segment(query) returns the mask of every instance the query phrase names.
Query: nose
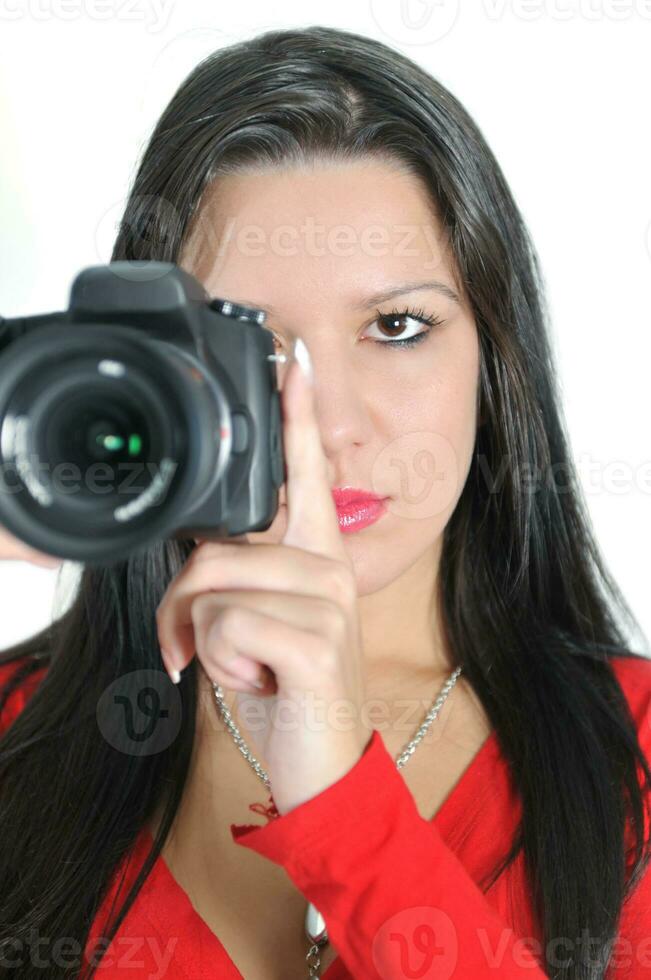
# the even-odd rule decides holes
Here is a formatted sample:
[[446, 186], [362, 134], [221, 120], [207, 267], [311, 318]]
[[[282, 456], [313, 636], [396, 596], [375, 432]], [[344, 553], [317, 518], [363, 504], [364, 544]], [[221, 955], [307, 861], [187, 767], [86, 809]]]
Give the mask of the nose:
[[315, 407], [316, 414], [324, 437], [335, 452], [349, 442], [364, 441], [370, 434], [370, 420], [365, 401], [365, 388], [360, 375], [356, 369], [351, 357], [338, 356], [337, 349], [333, 349], [314, 353], [313, 360]]
[[331, 486], [335, 484], [338, 474], [359, 472], [359, 464], [348, 458], [372, 439], [372, 423], [366, 399], [365, 387], [350, 357], [341, 350], [342, 346], [332, 341], [332, 330], [329, 336], [305, 341], [311, 359], [313, 379], [312, 384], [315, 415], [324, 452], [327, 458]]

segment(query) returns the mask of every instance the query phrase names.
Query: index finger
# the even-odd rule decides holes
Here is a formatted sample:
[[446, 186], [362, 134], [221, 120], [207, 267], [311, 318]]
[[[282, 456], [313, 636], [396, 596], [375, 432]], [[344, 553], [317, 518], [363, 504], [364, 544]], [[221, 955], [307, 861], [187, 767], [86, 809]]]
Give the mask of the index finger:
[[327, 460], [323, 448], [315, 411], [314, 391], [309, 354], [301, 338], [295, 341], [294, 358], [290, 364], [282, 391], [284, 422], [283, 440], [287, 465], [287, 500], [288, 522], [282, 542], [349, 563], [347, 552], [343, 544], [335, 505], [329, 483]]

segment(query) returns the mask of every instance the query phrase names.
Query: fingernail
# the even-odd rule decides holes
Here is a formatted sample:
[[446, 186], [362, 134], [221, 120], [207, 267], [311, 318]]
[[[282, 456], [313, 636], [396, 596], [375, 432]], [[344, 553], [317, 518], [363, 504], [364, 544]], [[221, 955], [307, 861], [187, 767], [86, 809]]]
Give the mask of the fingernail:
[[181, 677], [181, 673], [177, 670], [173, 669], [169, 671], [169, 675], [174, 684], [180, 683]]
[[293, 355], [298, 362], [303, 373], [308, 382], [312, 383], [313, 377], [313, 373], [311, 360], [308, 349], [301, 338], [296, 338], [294, 345]]

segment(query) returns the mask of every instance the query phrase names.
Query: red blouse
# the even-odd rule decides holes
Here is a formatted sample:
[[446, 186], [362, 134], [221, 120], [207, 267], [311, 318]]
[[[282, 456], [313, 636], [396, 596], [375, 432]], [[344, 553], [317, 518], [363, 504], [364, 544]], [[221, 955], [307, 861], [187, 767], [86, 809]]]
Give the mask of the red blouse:
[[[347, 774], [318, 795], [262, 826], [231, 824], [232, 840], [283, 866], [294, 884], [322, 913], [338, 956], [321, 976], [326, 980], [418, 978], [422, 980], [496, 980], [542, 980], [540, 933], [531, 917], [521, 854], [485, 894], [478, 884], [509, 848], [520, 814], [520, 804], [493, 730], [432, 819], [421, 818], [409, 789], [375, 729], [363, 755]], [[221, 942], [196, 911], [160, 855], [98, 967], [97, 975], [114, 980], [149, 977], [189, 980], [242, 978]], [[614, 979], [651, 977], [651, 864], [629, 902], [625, 904], [609, 976]], [[614, 658], [612, 663], [628, 701], [646, 757], [651, 763], [651, 661]], [[101, 935], [112, 899], [123, 900], [153, 841], [145, 827], [130, 854], [125, 856], [89, 933], [86, 952]], [[44, 674], [46, 666], [30, 677], [10, 698], [0, 716], [0, 733], [16, 717]], [[20, 662], [0, 666], [0, 686]], [[566, 941], [555, 948], [557, 957], [570, 956], [572, 948]], [[118, 894], [117, 881], [122, 870], [126, 874]]]

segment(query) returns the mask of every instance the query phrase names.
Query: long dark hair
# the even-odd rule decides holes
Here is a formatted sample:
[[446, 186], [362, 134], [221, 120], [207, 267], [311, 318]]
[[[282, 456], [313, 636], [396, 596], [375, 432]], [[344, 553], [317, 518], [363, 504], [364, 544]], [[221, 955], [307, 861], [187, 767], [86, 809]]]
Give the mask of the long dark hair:
[[[482, 885], [486, 890], [523, 848], [532, 901], [546, 944], [554, 937], [588, 934], [599, 944], [557, 968], [545, 960], [550, 977], [603, 978], [625, 899], [649, 858], [644, 839], [644, 803], [651, 776], [610, 657], [641, 655], [630, 650], [624, 627], [640, 628], [599, 554], [570, 455], [549, 341], [543, 285], [538, 259], [504, 176], [477, 126], [450, 91], [397, 51], [363, 35], [314, 25], [306, 29], [271, 31], [211, 54], [183, 81], [155, 126], [134, 179], [111, 259], [178, 260], [209, 181], [242, 168], [326, 159], [351, 160], [370, 155], [395, 160], [425, 181], [450, 241], [460, 278], [471, 302], [480, 338], [480, 424], [471, 471], [444, 533], [438, 594], [451, 651], [485, 708], [522, 800], [522, 819], [512, 850]], [[196, 657], [181, 681], [182, 717], [179, 734], [165, 751], [143, 758], [117, 752], [97, 730], [97, 699], [115, 679], [134, 669], [162, 670], [154, 614], [165, 589], [195, 547], [192, 541], [167, 540], [112, 564], [84, 569], [75, 603], [47, 630], [4, 653], [4, 660], [30, 653], [24, 673], [51, 664], [35, 695], [0, 742], [1, 830], [0, 841], [0, 938], [26, 939], [30, 928], [83, 940], [117, 865], [166, 791], [167, 803], [159, 834], [137, 881], [104, 936], [112, 938], [162, 847], [182, 796], [192, 752], [197, 706]], [[563, 473], [563, 485], [547, 480], [528, 493], [520, 474], [531, 469], [538, 474]], [[626, 875], [624, 825], [629, 818], [635, 833], [634, 864]], [[501, 485], [492, 487], [486, 473], [503, 475]], [[644, 796], [638, 783], [637, 762], [643, 768]]]

